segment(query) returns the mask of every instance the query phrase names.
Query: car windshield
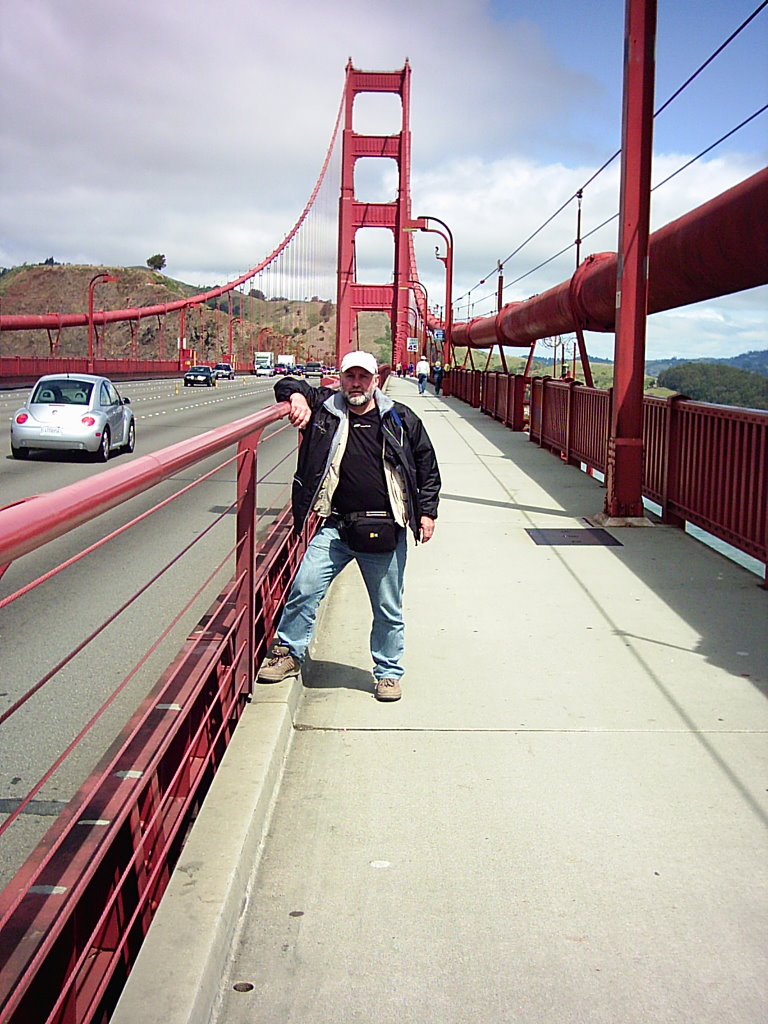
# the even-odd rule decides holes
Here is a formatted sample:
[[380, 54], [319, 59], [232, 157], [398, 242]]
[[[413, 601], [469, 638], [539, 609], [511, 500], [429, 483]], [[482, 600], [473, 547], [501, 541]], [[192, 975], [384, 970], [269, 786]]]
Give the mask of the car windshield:
[[189, 372], [192, 373], [210, 373], [210, 368], [206, 366], [197, 366], [191, 368]]
[[93, 382], [71, 378], [64, 378], [60, 379], [49, 379], [38, 382], [31, 399], [32, 404], [72, 404], [88, 406], [93, 388]]

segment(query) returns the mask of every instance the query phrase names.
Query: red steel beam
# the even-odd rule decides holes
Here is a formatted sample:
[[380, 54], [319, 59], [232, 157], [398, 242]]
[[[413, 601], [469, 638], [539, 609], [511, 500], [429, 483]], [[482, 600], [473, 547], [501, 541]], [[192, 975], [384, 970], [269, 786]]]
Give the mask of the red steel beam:
[[[649, 241], [648, 313], [655, 313], [768, 284], [768, 234], [765, 230], [765, 212], [768, 207], [768, 167], [652, 234]], [[537, 340], [575, 331], [578, 325], [585, 330], [607, 333], [615, 330], [616, 253], [599, 253], [588, 257], [570, 279], [528, 300], [507, 304], [499, 314], [453, 325], [453, 345], [484, 348], [501, 343], [508, 347], [528, 347]]]
[[643, 393], [648, 282], [647, 265], [650, 214], [656, 15], [656, 0], [628, 0], [626, 12], [624, 75], [624, 106], [622, 124], [621, 198], [619, 250], [622, 256], [618, 266], [615, 297], [616, 323], [613, 400], [611, 410], [606, 481], [605, 513], [608, 517], [643, 518], [642, 483], [643, 444], [642, 439]]

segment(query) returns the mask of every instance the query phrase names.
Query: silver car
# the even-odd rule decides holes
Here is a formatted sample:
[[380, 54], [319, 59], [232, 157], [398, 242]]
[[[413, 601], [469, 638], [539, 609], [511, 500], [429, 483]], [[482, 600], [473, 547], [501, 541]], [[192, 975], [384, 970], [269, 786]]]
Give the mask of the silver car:
[[26, 404], [15, 412], [11, 426], [11, 452], [15, 459], [26, 459], [32, 449], [85, 451], [94, 454], [98, 461], [107, 462], [111, 450], [119, 448], [131, 453], [135, 447], [135, 421], [129, 398], [122, 398], [111, 381], [104, 377], [85, 374], [69, 375], [55, 374], [41, 377], [35, 385]]

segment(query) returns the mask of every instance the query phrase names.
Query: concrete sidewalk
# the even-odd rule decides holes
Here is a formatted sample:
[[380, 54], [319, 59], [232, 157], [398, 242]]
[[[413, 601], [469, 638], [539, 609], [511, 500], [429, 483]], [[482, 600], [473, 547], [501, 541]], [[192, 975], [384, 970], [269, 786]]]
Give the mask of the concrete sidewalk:
[[[114, 1020], [200, 1021], [243, 1022], [567, 1022], [762, 1022], [768, 1014], [767, 786], [768, 597], [756, 577], [669, 527], [594, 532], [588, 520], [603, 508], [599, 484], [461, 402], [420, 396], [409, 381], [391, 380], [389, 393], [421, 414], [438, 453], [444, 483], [438, 526], [433, 542], [410, 550], [406, 581], [407, 654], [403, 701], [388, 706], [371, 695], [368, 601], [354, 566], [340, 576], [326, 602], [302, 685], [260, 686], [204, 808]], [[282, 782], [263, 847], [260, 835], [290, 741]]]

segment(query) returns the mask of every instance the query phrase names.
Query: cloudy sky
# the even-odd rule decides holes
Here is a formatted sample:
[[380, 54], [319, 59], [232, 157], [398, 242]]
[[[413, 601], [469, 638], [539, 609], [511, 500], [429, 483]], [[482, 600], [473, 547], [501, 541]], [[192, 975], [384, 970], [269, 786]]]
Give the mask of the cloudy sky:
[[[322, 163], [337, 113], [347, 59], [364, 70], [394, 69], [411, 63], [412, 191], [415, 214], [431, 214], [451, 224], [455, 239], [455, 296], [462, 296], [463, 315], [488, 312], [497, 261], [506, 258], [589, 178], [620, 145], [624, 0], [358, 0], [353, 4], [332, 0], [0, 0], [0, 267], [53, 258], [67, 263], [137, 265], [156, 252], [167, 254], [167, 274], [194, 284], [221, 284], [257, 264], [288, 232], [306, 203]], [[661, 180], [768, 103], [768, 6], [655, 122], [654, 182]], [[647, 357], [731, 354], [768, 347], [768, 287], [649, 318]], [[660, 106], [760, 4], [761, 0], [658, 0], [656, 107]], [[768, 164], [768, 114], [764, 114], [653, 194], [653, 227], [660, 227]], [[574, 267], [571, 253], [532, 274], [527, 272], [575, 239], [575, 208], [573, 204], [505, 265], [506, 301], [523, 299], [568, 278]], [[618, 210], [618, 160], [584, 192], [582, 232], [586, 233]], [[417, 237], [420, 274], [435, 302], [444, 286], [432, 243]], [[616, 249], [616, 222], [586, 239], [582, 254]], [[378, 131], [392, 110], [373, 104], [361, 111], [357, 131]], [[384, 198], [392, 184], [385, 165], [380, 179], [365, 183], [369, 199]], [[612, 336], [589, 336], [592, 355], [612, 356]], [[376, 275], [374, 247], [367, 273]]]

